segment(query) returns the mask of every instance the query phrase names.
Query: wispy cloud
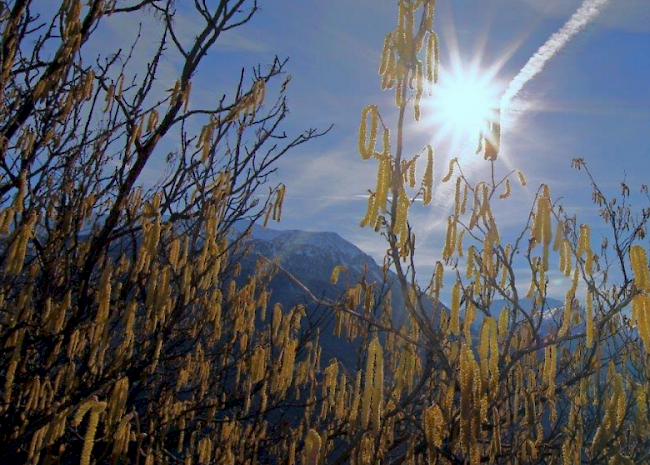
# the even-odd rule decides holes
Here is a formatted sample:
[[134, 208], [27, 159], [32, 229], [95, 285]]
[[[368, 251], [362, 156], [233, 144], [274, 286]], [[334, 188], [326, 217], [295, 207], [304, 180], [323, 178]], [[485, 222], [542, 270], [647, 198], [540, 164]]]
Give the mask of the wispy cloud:
[[251, 36], [252, 34], [249, 30], [246, 34], [236, 31], [228, 31], [221, 35], [217, 43], [215, 43], [215, 50], [219, 52], [246, 52], [257, 53], [268, 52], [270, 49], [267, 43]]
[[316, 208], [322, 208], [349, 202], [364, 203], [363, 194], [369, 188], [374, 187], [375, 181], [376, 164], [364, 163], [343, 146], [327, 150], [318, 150], [318, 147], [312, 146], [312, 151], [289, 154], [282, 162], [283, 181], [287, 186], [292, 197], [298, 199], [309, 200], [317, 202]]
[[522, 89], [526, 84], [541, 72], [549, 61], [560, 51], [579, 33], [590, 23], [595, 19], [608, 4], [610, 0], [585, 0], [579, 8], [561, 29], [552, 35], [549, 39], [529, 60], [519, 73], [510, 84], [502, 99], [502, 108], [506, 108], [510, 102]]
[[[646, 33], [650, 32], [650, 21], [647, 20], [650, 16], [650, 3], [646, 0], [618, 0], [610, 5], [606, 14], [597, 18], [596, 22], [601, 25], [610, 29], [635, 33]], [[539, 12], [546, 16], [556, 18], [564, 18], [573, 12], [581, 2], [581, 0], [525, 0], [526, 3]]]

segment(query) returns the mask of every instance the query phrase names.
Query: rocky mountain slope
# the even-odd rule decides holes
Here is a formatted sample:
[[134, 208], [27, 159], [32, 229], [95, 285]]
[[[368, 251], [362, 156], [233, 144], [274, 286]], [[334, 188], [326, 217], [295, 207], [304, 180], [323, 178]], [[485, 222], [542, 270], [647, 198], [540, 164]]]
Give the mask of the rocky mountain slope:
[[[277, 273], [270, 285], [271, 294], [270, 307], [277, 303], [282, 304], [284, 308], [290, 308], [299, 302], [307, 306], [307, 320], [319, 325], [323, 365], [331, 358], [336, 358], [350, 368], [355, 368], [357, 361], [357, 342], [351, 343], [344, 338], [333, 335], [335, 316], [332, 310], [314, 303], [309, 293], [320, 299], [335, 300], [343, 294], [348, 286], [356, 284], [365, 272], [366, 281], [381, 283], [383, 279], [382, 269], [373, 258], [334, 232], [311, 232], [295, 230], [278, 231], [254, 225], [253, 230], [248, 242], [252, 249], [250, 255], [243, 259], [241, 276], [246, 276], [253, 272], [256, 262], [262, 257], [276, 262], [284, 270]], [[401, 323], [405, 318], [403, 302], [399, 293], [395, 291], [393, 301], [394, 319], [397, 324]], [[346, 271], [341, 274], [337, 284], [331, 284], [330, 277], [333, 269], [339, 265], [345, 265]], [[395, 281], [395, 276], [389, 272], [387, 285], [391, 286]], [[304, 287], [296, 283], [288, 274], [300, 281]]]

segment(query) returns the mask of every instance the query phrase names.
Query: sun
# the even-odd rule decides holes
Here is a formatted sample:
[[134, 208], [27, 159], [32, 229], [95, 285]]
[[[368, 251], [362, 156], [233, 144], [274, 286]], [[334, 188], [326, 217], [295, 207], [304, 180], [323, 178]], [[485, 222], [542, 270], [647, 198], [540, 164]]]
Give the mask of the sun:
[[492, 123], [498, 123], [499, 101], [499, 89], [491, 81], [489, 73], [482, 73], [478, 70], [458, 70], [454, 72], [441, 74], [440, 82], [435, 88], [434, 93], [430, 100], [429, 105], [432, 117], [445, 135], [451, 134], [454, 139], [478, 138], [481, 133], [487, 134]]

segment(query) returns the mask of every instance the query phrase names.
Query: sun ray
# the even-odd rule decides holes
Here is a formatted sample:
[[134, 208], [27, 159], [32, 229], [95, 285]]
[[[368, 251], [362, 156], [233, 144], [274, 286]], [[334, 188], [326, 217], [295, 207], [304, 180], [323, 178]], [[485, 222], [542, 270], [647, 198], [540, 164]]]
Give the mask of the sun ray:
[[460, 66], [456, 66], [450, 70], [441, 72], [441, 78], [434, 95], [427, 103], [432, 122], [440, 128], [440, 137], [451, 137], [451, 139], [471, 139], [477, 142], [481, 133], [487, 134], [489, 125], [495, 122], [498, 117], [499, 99], [499, 89], [491, 82], [492, 74], [489, 70], [480, 70], [477, 65], [469, 69], [464, 69]]

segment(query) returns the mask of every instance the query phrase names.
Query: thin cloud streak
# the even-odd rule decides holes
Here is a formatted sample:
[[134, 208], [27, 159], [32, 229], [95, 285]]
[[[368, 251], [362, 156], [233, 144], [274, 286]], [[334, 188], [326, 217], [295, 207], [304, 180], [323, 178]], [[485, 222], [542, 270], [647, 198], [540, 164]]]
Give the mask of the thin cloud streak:
[[541, 72], [549, 61], [560, 51], [579, 33], [590, 23], [595, 19], [608, 4], [610, 0], [585, 0], [579, 8], [561, 29], [552, 35], [548, 41], [534, 54], [518, 74], [512, 81], [502, 99], [501, 105], [504, 110], [516, 95], [520, 92], [525, 85]]

